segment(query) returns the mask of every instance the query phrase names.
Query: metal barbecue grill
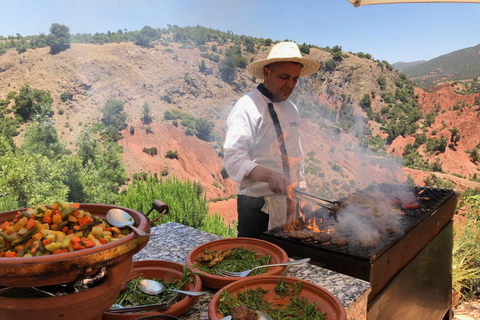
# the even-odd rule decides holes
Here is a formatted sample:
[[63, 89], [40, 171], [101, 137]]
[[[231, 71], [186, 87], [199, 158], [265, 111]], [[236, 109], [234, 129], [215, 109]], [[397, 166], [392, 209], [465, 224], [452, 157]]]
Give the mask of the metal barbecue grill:
[[[320, 241], [292, 239], [289, 235], [289, 226], [285, 225], [267, 231], [262, 235], [262, 239], [275, 243], [284, 249], [289, 256], [297, 258], [310, 257], [312, 262], [322, 267], [371, 282], [372, 289], [368, 301], [368, 319], [394, 319], [397, 315], [403, 318], [440, 319], [447, 314], [451, 306], [451, 256], [453, 241], [453, 232], [452, 221], [458, 199], [458, 193], [451, 189], [415, 186], [409, 189], [419, 205], [416, 209], [400, 209], [403, 213], [399, 219], [399, 223], [393, 231], [381, 233], [378, 242], [364, 242], [349, 238], [349, 233], [338, 230], [342, 216], [342, 209], [338, 213], [338, 221], [326, 213], [321, 215], [321, 221], [315, 225], [322, 232], [329, 232], [333, 230], [333, 238], [339, 233], [349, 240], [348, 244], [338, 245], [333, 241], [319, 242]], [[394, 195], [401, 186], [386, 184], [382, 184], [367, 188], [359, 194], [374, 194], [381, 189], [385, 194]], [[430, 301], [427, 305], [414, 307], [411, 300], [415, 298], [424, 301]], [[424, 281], [414, 274], [419, 271], [427, 279]], [[392, 308], [389, 312], [384, 308]], [[318, 221], [318, 213], [315, 219]]]

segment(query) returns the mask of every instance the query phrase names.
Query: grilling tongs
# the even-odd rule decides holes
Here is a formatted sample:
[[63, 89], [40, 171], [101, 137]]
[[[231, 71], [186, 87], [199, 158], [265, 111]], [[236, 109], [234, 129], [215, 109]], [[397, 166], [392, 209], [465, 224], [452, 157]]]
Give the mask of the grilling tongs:
[[[320, 206], [336, 212], [340, 210], [344, 205], [342, 202], [333, 200], [326, 199], [310, 193], [301, 190], [297, 188], [294, 188], [295, 193], [297, 198], [303, 198], [307, 200], [312, 201], [316, 204]], [[327, 202], [333, 204], [333, 206], [326, 205], [325, 203], [319, 202], [322, 201]]]

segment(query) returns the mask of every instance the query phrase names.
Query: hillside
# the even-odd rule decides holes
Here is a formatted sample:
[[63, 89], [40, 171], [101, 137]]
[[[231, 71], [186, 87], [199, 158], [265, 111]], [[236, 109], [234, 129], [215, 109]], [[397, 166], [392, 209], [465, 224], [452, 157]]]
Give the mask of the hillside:
[[393, 63], [392, 66], [393, 67], [396, 69], [397, 69], [402, 72], [404, 72], [406, 69], [415, 67], [426, 62], [426, 60], [418, 60], [420, 61], [405, 62], [401, 62]]
[[435, 58], [420, 64], [416, 64], [401, 70], [403, 72], [411, 79], [417, 83], [426, 87], [448, 81], [471, 80], [476, 80], [480, 74], [480, 44], [476, 46], [455, 51]]
[[[203, 141], [185, 134], [183, 129], [164, 119], [164, 111], [180, 110], [199, 118], [205, 118], [214, 122], [216, 134], [223, 139], [225, 133], [226, 119], [232, 106], [239, 97], [258, 85], [243, 69], [238, 69], [235, 79], [228, 84], [222, 80], [217, 63], [201, 57], [202, 52], [197, 48], [170, 42], [167, 47], [161, 45], [148, 49], [129, 43], [115, 43], [102, 45], [84, 44], [72, 44], [70, 48], [55, 55], [49, 54], [48, 48], [30, 49], [20, 55], [12, 49], [0, 56], [0, 96], [4, 98], [10, 91], [17, 91], [26, 84], [50, 92], [54, 100], [52, 107], [60, 138], [67, 143], [68, 148], [75, 152], [75, 143], [83, 129], [101, 120], [103, 106], [108, 99], [116, 99], [124, 102], [128, 127], [132, 126], [136, 129], [133, 135], [126, 129], [119, 143], [123, 148], [123, 161], [130, 178], [138, 172], [163, 173], [202, 182], [209, 199], [236, 194], [236, 185], [231, 179], [222, 177], [221, 143]], [[416, 177], [421, 175], [411, 170], [402, 169], [395, 157], [383, 157], [359, 148], [359, 138], [338, 126], [338, 112], [344, 102], [350, 104], [354, 115], [366, 116], [359, 102], [367, 92], [372, 98], [372, 109], [378, 112], [388, 104], [379, 96], [382, 91], [395, 92], [398, 73], [387, 68], [382, 63], [344, 53], [333, 71], [327, 69], [327, 62], [332, 56], [330, 52], [312, 47], [308, 56], [320, 62], [321, 68], [316, 74], [299, 82], [294, 98], [302, 113], [312, 109], [327, 108], [337, 116], [320, 118], [316, 112], [313, 117], [303, 117], [301, 126], [304, 153], [308, 155], [306, 163], [308, 169], [307, 181], [312, 191], [331, 197], [339, 197], [356, 189], [364, 188], [373, 182], [406, 181], [406, 174]], [[470, 178], [478, 169], [478, 165], [471, 162], [465, 151], [478, 144], [478, 105], [465, 109], [462, 114], [447, 109], [465, 98], [471, 106], [475, 96], [459, 96], [448, 86], [437, 92], [426, 92], [416, 89], [422, 111], [426, 115], [438, 102], [445, 111], [440, 115], [429, 133], [434, 129], [447, 135], [448, 127], [456, 125], [462, 136], [458, 145], [442, 154], [427, 156], [431, 158], [441, 157], [444, 171]], [[148, 102], [154, 122], [150, 126], [153, 133], [148, 133], [140, 120], [144, 102]], [[399, 136], [386, 150], [393, 155], [401, 157], [401, 150], [412, 137]], [[266, 57], [269, 47], [259, 46], [255, 53], [242, 52], [248, 61]], [[457, 185], [461, 190], [478, 184], [454, 176]], [[375, 135], [385, 136], [377, 122], [369, 121], [368, 125]], [[158, 155], [150, 156], [143, 152], [143, 148], [158, 147]], [[168, 159], [163, 156], [169, 150], [178, 151], [178, 159]], [[72, 98], [64, 103], [60, 98], [61, 92], [67, 92]], [[381, 89], [378, 80], [380, 75], [386, 80], [385, 88]], [[206, 62], [207, 72], [198, 71], [202, 60]], [[16, 139], [17, 146], [22, 142], [24, 129]], [[218, 47], [219, 51], [228, 49], [230, 43]], [[440, 129], [442, 121], [448, 124], [447, 128]]]

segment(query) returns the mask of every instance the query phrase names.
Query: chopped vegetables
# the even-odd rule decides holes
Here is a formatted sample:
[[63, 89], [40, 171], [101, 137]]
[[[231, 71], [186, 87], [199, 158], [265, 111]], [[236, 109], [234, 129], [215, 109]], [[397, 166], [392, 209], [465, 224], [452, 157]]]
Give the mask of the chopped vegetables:
[[0, 257], [27, 257], [57, 254], [86, 249], [106, 244], [121, 238], [130, 233], [128, 228], [119, 229], [111, 226], [103, 219], [93, 216], [88, 212], [81, 209], [79, 204], [59, 203], [57, 202], [47, 207], [41, 205], [18, 212], [13, 221], [5, 221], [0, 226]]

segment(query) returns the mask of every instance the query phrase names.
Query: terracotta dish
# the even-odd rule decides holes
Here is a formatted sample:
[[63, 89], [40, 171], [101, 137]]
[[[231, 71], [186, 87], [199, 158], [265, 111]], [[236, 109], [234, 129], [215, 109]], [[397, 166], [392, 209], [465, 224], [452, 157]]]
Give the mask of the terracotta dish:
[[[53, 255], [34, 257], [10, 258], [0, 257], [0, 286], [15, 287], [47, 286], [49, 285], [66, 283], [76, 281], [80, 279], [85, 275], [90, 275], [96, 273], [103, 267], [109, 267], [118, 263], [123, 259], [127, 257], [131, 257], [147, 244], [149, 236], [139, 236], [132, 231], [128, 236], [104, 245], [77, 251]], [[131, 209], [108, 205], [96, 204], [81, 204], [80, 207], [95, 216], [105, 218], [107, 211], [111, 208], [119, 208], [128, 212], [135, 219], [135, 226], [144, 231], [150, 230], [149, 221], [146, 216], [141, 213]], [[5, 221], [12, 221], [19, 210], [25, 209], [19, 209], [0, 213], [0, 224]]]
[[[168, 282], [182, 278], [183, 269], [183, 265], [178, 263], [161, 260], [146, 260], [142, 261], [137, 261], [133, 263], [133, 267], [128, 279], [132, 279], [141, 273], [144, 278], [150, 279], [155, 278], [164, 280]], [[188, 296], [184, 295], [184, 298], [174, 304], [168, 310], [151, 311], [139, 313], [112, 313], [107, 311], [103, 315], [103, 320], [131, 320], [151, 316], [154, 320], [156, 316], [164, 315], [169, 316], [177, 316], [181, 315], [190, 309], [200, 297]], [[187, 283], [182, 286], [181, 290], [196, 291], [201, 291], [202, 287], [202, 283], [200, 277], [195, 274], [193, 283]]]
[[[199, 256], [204, 255], [206, 250], [211, 251], [221, 251], [239, 247], [243, 247], [249, 250], [254, 250], [259, 254], [263, 255], [267, 254], [271, 256], [270, 264], [283, 263], [288, 262], [288, 256], [284, 250], [278, 246], [269, 242], [262, 240], [250, 238], [226, 238], [205, 243], [195, 248], [187, 255], [186, 264], [191, 267], [195, 271], [201, 272], [203, 275], [201, 276], [203, 285], [215, 289], [219, 289], [231, 283], [244, 278], [238, 277], [228, 277], [210, 274], [200, 270], [195, 267], [196, 261]], [[248, 278], [262, 278], [269, 275], [280, 275], [285, 270], [285, 266], [269, 267], [266, 273], [259, 275], [248, 276]]]
[[104, 311], [108, 310], [115, 301], [121, 289], [126, 275], [129, 274], [132, 268], [132, 257], [129, 256], [113, 266], [108, 268], [108, 274], [104, 282], [85, 291], [52, 297], [30, 298], [26, 298], [0, 297], [0, 319], [5, 320], [33, 319], [38, 320], [51, 320], [55, 319], [62, 320], [94, 319], [96, 320], [100, 319]]
[[316, 303], [320, 312], [326, 312], [326, 319], [331, 320], [346, 320], [346, 312], [344, 307], [338, 299], [325, 289], [312, 283], [298, 279], [298, 278], [275, 276], [265, 276], [267, 277], [255, 278], [247, 277], [226, 286], [214, 295], [209, 305], [208, 314], [210, 320], [219, 320], [224, 317], [218, 311], [221, 299], [220, 294], [225, 290], [237, 297], [239, 292], [243, 292], [249, 288], [254, 290], [260, 287], [268, 292], [263, 298], [269, 302], [277, 304], [288, 304], [288, 298], [281, 298], [275, 293], [274, 289], [281, 278], [289, 285], [293, 285], [300, 281], [302, 282], [302, 289], [299, 296], [306, 298], [308, 303]]

